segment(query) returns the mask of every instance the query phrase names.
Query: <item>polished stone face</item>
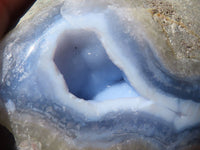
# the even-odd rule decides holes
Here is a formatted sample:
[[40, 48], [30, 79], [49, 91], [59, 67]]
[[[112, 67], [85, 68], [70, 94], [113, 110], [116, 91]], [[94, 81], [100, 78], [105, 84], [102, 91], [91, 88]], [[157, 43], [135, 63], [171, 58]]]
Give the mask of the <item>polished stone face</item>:
[[[200, 23], [200, 3], [196, 0], [189, 1], [169, 0], [162, 1], [158, 0], [129, 0], [125, 1], [117, 0], [106, 1], [102, 0], [77, 0], [73, 1], [67, 0], [49, 1], [39, 0], [21, 20], [14, 30], [10, 32], [0, 44], [1, 54], [1, 83], [0, 90], [2, 101], [0, 112], [0, 122], [13, 132], [18, 148], [22, 150], [33, 148], [45, 150], [86, 149], [145, 149], [149, 150], [178, 149], [198, 149], [200, 144], [200, 52], [200, 35], [199, 31]], [[6, 112], [5, 107], [9, 117], [5, 117]]]

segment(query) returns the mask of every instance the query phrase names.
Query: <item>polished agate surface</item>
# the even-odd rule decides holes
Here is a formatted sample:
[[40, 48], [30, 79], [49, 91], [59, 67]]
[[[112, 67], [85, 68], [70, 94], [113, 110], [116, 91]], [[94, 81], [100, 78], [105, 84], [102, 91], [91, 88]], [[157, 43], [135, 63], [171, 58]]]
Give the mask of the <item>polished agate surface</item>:
[[[0, 42], [1, 56], [1, 84], [0, 89], [1, 97], [7, 111], [11, 129], [18, 147], [23, 150], [29, 146], [36, 145], [38, 149], [47, 150], [56, 149], [60, 150], [71, 149], [145, 149], [187, 149], [198, 148], [200, 144], [200, 67], [199, 45], [200, 40], [198, 30], [200, 23], [194, 22], [191, 28], [187, 27], [187, 22], [180, 16], [183, 4], [180, 2], [152, 0], [145, 1], [87, 0], [73, 0], [43, 1], [38, 0], [25, 16], [21, 20], [17, 26]], [[179, 46], [181, 38], [190, 42], [191, 52], [186, 52], [188, 47], [183, 44]], [[199, 3], [195, 0], [184, 4], [192, 6], [198, 12]], [[187, 12], [188, 17], [193, 13]]]

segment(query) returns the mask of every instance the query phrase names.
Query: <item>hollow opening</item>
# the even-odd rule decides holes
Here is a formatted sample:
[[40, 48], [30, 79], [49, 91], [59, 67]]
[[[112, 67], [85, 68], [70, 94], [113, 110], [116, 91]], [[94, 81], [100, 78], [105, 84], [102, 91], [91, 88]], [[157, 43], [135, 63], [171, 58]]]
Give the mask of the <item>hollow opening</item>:
[[15, 140], [13, 134], [6, 128], [0, 124], [0, 149], [5, 150], [17, 150]]
[[83, 99], [88, 100], [92, 100], [94, 99], [99, 100], [120, 98], [138, 96], [132, 87], [131, 87], [123, 73], [117, 66], [112, 63], [105, 51], [104, 47], [100, 41], [98, 36], [94, 32], [86, 30], [69, 30], [71, 31], [66, 31], [58, 38], [57, 45], [53, 59], [55, 64], [62, 75], [68, 87], [69, 91], [76, 96]]

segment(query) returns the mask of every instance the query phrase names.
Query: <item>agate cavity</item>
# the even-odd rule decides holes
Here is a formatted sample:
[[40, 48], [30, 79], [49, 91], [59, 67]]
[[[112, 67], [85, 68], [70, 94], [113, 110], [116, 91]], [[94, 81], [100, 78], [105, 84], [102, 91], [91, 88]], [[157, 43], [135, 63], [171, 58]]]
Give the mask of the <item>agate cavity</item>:
[[[148, 37], [144, 33], [147, 29], [143, 29], [141, 24], [137, 22], [130, 6], [128, 5], [121, 5], [121, 1], [115, 2], [111, 1], [103, 3], [95, 3], [92, 1], [66, 1], [59, 5], [53, 3], [46, 9], [33, 15], [32, 22], [27, 21], [22, 21], [12, 34], [5, 39], [4, 43], [0, 45], [4, 50], [3, 66], [1, 90], [6, 105], [11, 114], [15, 115], [17, 111], [27, 112], [31, 111], [36, 112], [46, 119], [47, 118], [62, 131], [69, 131], [72, 137], [79, 142], [90, 143], [94, 140], [98, 142], [106, 139], [115, 143], [137, 136], [138, 133], [147, 139], [154, 137], [159, 140], [150, 143], [166, 142], [174, 144], [173, 138], [178, 141], [177, 133], [185, 133], [200, 123], [199, 84], [200, 83], [174, 77], [164, 67], [158, 56], [155, 52], [155, 48]], [[32, 123], [38, 121], [28, 121]], [[122, 134], [124, 139], [120, 139]], [[117, 134], [121, 136], [112, 136]]]
[[[115, 65], [112, 62], [106, 53], [105, 49], [98, 37], [95, 33], [89, 30], [72, 30], [68, 31], [65, 31], [59, 38], [55, 52], [54, 57], [54, 61], [57, 67], [62, 74], [68, 88], [71, 93], [78, 97], [87, 100], [97, 99], [95, 97], [100, 94], [105, 96], [101, 96], [101, 100], [112, 99], [115, 97], [115, 99], [120, 98], [132, 97], [137, 96], [136, 92], [134, 90], [130, 85], [127, 80], [125, 82], [125, 76], [121, 70]], [[123, 93], [119, 87], [124, 88]], [[116, 84], [118, 88], [113, 88]], [[118, 93], [118, 96], [115, 95]]]

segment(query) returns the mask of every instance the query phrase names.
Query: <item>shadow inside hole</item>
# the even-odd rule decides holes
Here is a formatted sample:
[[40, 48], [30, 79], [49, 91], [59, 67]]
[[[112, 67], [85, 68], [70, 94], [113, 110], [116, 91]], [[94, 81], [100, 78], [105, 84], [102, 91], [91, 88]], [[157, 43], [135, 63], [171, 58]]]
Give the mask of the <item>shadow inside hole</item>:
[[5, 127], [1, 125], [0, 126], [0, 149], [5, 150], [17, 150], [15, 140], [13, 134]]
[[12, 130], [10, 124], [8, 113], [3, 100], [4, 99], [0, 98], [0, 150], [17, 150], [16, 145], [15, 139], [13, 135], [9, 130]]

